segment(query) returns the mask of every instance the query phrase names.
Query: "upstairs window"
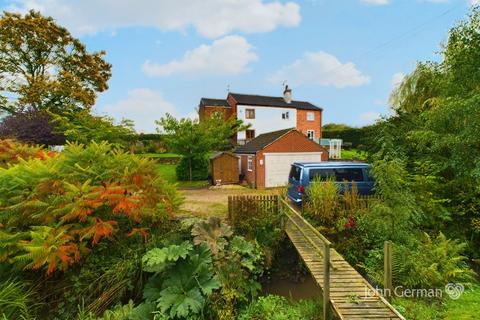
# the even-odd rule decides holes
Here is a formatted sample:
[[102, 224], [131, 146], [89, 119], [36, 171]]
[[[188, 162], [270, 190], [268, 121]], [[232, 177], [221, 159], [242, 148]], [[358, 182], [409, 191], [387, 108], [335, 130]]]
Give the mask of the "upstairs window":
[[248, 129], [250, 130], [246, 130], [246, 140], [249, 141], [255, 138], [255, 130]]
[[255, 119], [255, 109], [246, 109], [245, 112], [245, 118], [248, 119]]
[[315, 120], [315, 116], [314, 112], [307, 112], [307, 121], [313, 121]]
[[283, 112], [282, 115], [282, 119], [287, 120], [289, 119], [289, 112], [287, 111], [288, 112]]

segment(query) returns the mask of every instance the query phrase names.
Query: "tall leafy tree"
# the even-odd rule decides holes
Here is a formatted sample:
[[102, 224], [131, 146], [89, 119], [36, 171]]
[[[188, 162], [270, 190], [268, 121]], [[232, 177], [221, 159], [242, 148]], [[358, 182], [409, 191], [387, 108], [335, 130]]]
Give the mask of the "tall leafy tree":
[[390, 101], [395, 114], [376, 126], [374, 149], [377, 153], [377, 157], [392, 154], [402, 158], [409, 174], [416, 205], [421, 213], [422, 228], [441, 232], [470, 242], [470, 254], [475, 257], [479, 257], [480, 231], [480, 188], [480, 137], [478, 133], [480, 128], [480, 85], [480, 7], [475, 7], [469, 17], [451, 29], [441, 52], [442, 59], [438, 62], [420, 62], [415, 69], [392, 94]]
[[48, 109], [52, 112], [65, 111], [77, 111], [83, 109], [89, 110], [94, 104], [98, 92], [105, 91], [108, 87], [107, 82], [111, 76], [111, 65], [104, 60], [105, 51], [89, 53], [84, 45], [70, 34], [68, 30], [56, 24], [52, 18], [43, 17], [39, 12], [31, 11], [24, 15], [5, 12], [0, 16], [0, 110], [11, 114], [16, 113], [27, 106], [35, 110], [43, 110]]
[[83, 111], [72, 114], [68, 112], [63, 112], [59, 114], [49, 113], [52, 117], [52, 121], [59, 131], [63, 133], [68, 141], [73, 141], [84, 144], [88, 144], [92, 141], [98, 142], [107, 141], [118, 146], [126, 147], [135, 135], [133, 121], [124, 118], [120, 123], [116, 124], [113, 118], [106, 116], [99, 116], [91, 114], [88, 110], [83, 110]]
[[211, 151], [218, 150], [226, 150], [232, 147], [232, 138], [236, 132], [244, 130], [246, 126], [242, 124], [242, 120], [232, 119], [225, 121], [222, 115], [218, 114], [214, 114], [210, 119], [200, 122], [196, 119], [195, 120], [188, 118], [176, 119], [172, 116], [168, 114], [156, 122], [159, 132], [165, 133], [164, 140], [170, 151], [180, 154], [184, 157], [184, 161], [188, 161], [189, 180], [192, 180], [194, 173], [194, 162], [203, 160]]

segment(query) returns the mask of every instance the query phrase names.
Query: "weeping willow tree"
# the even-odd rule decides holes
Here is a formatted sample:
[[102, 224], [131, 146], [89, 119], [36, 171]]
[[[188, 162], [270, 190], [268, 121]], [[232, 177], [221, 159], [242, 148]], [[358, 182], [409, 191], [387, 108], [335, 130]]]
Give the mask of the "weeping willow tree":
[[419, 62], [416, 67], [391, 94], [389, 102], [393, 110], [393, 116], [379, 123], [374, 130], [375, 139], [371, 151], [376, 154], [376, 159], [401, 158], [409, 175], [408, 184], [413, 193], [420, 228], [437, 233], [443, 231], [447, 236], [461, 239], [469, 243], [467, 250], [471, 256], [479, 258], [480, 252], [480, 172], [480, 7], [473, 8], [468, 18], [454, 26], [450, 31], [446, 41], [442, 46], [440, 62]]

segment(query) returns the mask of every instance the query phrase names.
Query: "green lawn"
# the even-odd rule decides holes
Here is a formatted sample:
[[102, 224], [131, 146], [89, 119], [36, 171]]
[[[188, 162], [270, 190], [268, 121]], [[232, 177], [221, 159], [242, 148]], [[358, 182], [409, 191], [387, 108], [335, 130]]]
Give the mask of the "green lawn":
[[452, 300], [447, 298], [446, 308], [447, 310], [444, 319], [451, 320], [457, 320], [478, 319], [480, 310], [480, 286], [475, 286], [465, 291], [458, 300]]
[[145, 153], [141, 154], [138, 154], [141, 156], [153, 158], [169, 158], [180, 157], [180, 155], [173, 153]]
[[446, 296], [444, 302], [436, 301], [427, 302], [426, 300], [406, 298], [396, 298], [393, 303], [397, 308], [407, 319], [424, 320], [435, 320], [439, 319], [450, 320], [463, 320], [478, 319], [478, 312], [480, 309], [480, 286], [477, 285], [465, 290], [458, 300], [453, 300]]
[[200, 188], [205, 187], [209, 185], [209, 182], [205, 180], [199, 181], [178, 181], [176, 175], [175, 168], [176, 170], [176, 165], [168, 164], [158, 164], [157, 167], [158, 169], [158, 173], [167, 181], [171, 183], [177, 183], [178, 188], [182, 189], [193, 188]]
[[344, 160], [366, 160], [367, 155], [366, 152], [359, 150], [355, 149], [351, 149], [345, 150], [347, 149], [342, 149], [341, 154], [341, 159]]

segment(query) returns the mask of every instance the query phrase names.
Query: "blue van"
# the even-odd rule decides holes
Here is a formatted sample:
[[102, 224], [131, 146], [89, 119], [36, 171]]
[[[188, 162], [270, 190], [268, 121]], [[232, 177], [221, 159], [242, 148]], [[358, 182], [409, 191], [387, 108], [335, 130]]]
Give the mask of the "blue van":
[[370, 165], [366, 163], [356, 162], [302, 162], [292, 164], [288, 181], [288, 197], [297, 204], [300, 204], [311, 181], [317, 177], [322, 180], [326, 180], [332, 177], [339, 185], [339, 190], [341, 194], [347, 187], [350, 189], [353, 181], [357, 184], [358, 194], [365, 195], [373, 194], [374, 183], [369, 174]]

